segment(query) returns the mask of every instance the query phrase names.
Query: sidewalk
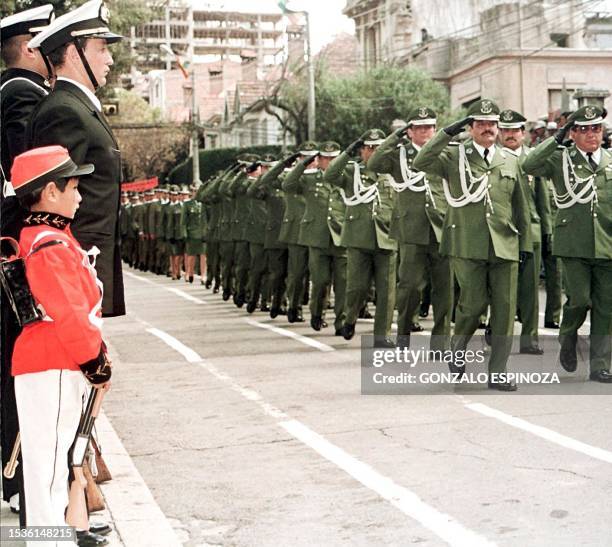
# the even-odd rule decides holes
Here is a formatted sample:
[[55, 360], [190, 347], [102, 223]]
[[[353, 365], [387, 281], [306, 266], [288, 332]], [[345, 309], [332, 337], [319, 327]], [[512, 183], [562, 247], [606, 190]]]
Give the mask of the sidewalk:
[[[111, 481], [100, 485], [106, 504], [106, 509], [92, 514], [90, 518], [91, 522], [106, 522], [114, 529], [105, 537], [109, 540], [108, 547], [179, 547], [181, 544], [173, 529], [157, 504], [109, 421], [102, 412], [96, 422], [96, 428], [105, 461], [113, 477]], [[19, 515], [11, 513], [7, 503], [1, 501], [0, 520], [2, 526], [19, 526]], [[26, 542], [3, 542], [3, 547], [23, 547]]]

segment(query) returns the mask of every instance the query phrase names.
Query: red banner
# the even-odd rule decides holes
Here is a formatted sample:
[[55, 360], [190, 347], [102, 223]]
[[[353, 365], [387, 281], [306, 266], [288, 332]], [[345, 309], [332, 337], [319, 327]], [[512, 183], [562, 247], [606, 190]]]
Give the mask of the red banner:
[[159, 182], [157, 176], [152, 178], [143, 180], [122, 183], [121, 187], [122, 191], [138, 191], [138, 192], [152, 189], [158, 186]]

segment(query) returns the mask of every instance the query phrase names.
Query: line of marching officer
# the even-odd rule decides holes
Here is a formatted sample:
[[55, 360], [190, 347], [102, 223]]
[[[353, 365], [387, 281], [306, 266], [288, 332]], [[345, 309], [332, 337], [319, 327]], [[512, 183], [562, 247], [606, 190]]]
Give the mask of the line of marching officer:
[[[289, 323], [302, 321], [302, 305], [309, 298], [312, 328], [317, 331], [327, 326], [325, 317], [333, 290], [335, 334], [351, 340], [362, 305], [373, 296], [375, 302], [374, 343], [378, 346], [408, 346], [424, 287], [430, 283], [434, 321], [431, 349], [464, 350], [488, 309], [492, 348], [488, 372], [505, 372], [510, 351], [516, 313], [521, 319], [520, 353], [541, 355], [538, 343], [538, 286], [542, 259], [561, 259], [565, 273], [567, 300], [560, 329], [562, 367], [575, 372], [577, 331], [591, 310], [591, 380], [610, 384], [612, 217], [610, 206], [612, 164], [609, 152], [601, 147], [604, 108], [589, 105], [576, 111], [558, 133], [531, 150], [524, 144], [526, 119], [518, 112], [500, 109], [493, 101], [485, 99], [472, 104], [466, 118], [436, 132], [436, 113], [428, 107], [416, 107], [405, 124], [386, 137], [380, 129], [370, 129], [343, 151], [336, 142], [304, 142], [296, 152], [282, 159], [245, 154], [197, 189], [195, 200], [202, 203], [203, 233], [208, 261], [207, 284], [251, 314], [259, 307], [273, 318], [286, 313]], [[389, 339], [394, 308], [398, 310], [398, 340]], [[511, 381], [488, 384], [491, 389], [514, 391], [517, 386]], [[463, 374], [465, 369], [450, 363], [451, 371]], [[470, 138], [460, 141], [457, 137], [467, 130]]]

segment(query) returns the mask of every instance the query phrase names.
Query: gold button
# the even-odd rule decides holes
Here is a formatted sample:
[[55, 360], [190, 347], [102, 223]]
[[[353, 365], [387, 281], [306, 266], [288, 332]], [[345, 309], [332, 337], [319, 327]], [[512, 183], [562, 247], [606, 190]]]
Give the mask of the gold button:
[[457, 225], [453, 224], [452, 223], [451, 228], [456, 228], [456, 226]]
[[329, 207], [328, 210], [331, 211], [332, 211], [332, 207]]
[[429, 203], [427, 203], [426, 202], [425, 207], [429, 207]]
[[491, 214], [490, 213], [486, 213], [486, 216], [487, 218], [491, 216]]
[[332, 220], [330, 219], [333, 217], [329, 216], [327, 218], [328, 220]]
[[596, 217], [599, 215], [597, 213], [593, 213], [593, 216]]

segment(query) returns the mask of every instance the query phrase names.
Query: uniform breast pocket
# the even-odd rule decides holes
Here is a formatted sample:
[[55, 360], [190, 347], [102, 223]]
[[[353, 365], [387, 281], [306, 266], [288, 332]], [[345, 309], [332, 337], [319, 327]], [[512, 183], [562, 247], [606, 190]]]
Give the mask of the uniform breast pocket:
[[518, 181], [517, 176], [515, 172], [501, 169], [500, 175], [499, 188], [509, 195], [513, 194], [514, 188]]

